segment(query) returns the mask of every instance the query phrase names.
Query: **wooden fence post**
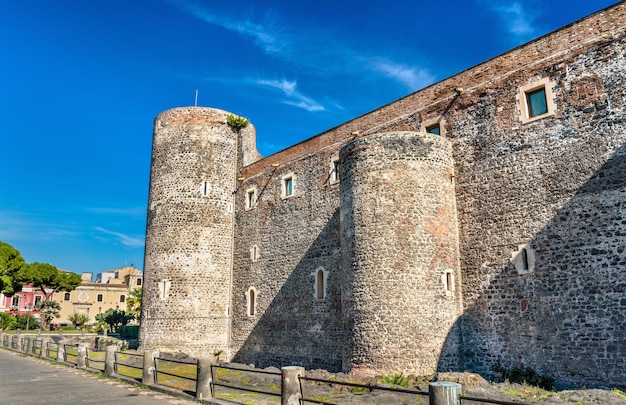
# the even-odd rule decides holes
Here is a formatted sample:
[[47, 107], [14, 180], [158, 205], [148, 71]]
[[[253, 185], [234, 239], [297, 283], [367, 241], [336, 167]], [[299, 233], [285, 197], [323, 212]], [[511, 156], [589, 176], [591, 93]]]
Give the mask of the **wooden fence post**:
[[301, 398], [299, 377], [305, 375], [305, 370], [303, 367], [293, 366], [281, 367], [282, 378], [281, 405], [300, 405], [300, 400]]
[[460, 405], [460, 400], [461, 390], [462, 388], [460, 384], [446, 381], [441, 381], [437, 382], [433, 382], [429, 384], [429, 405]]

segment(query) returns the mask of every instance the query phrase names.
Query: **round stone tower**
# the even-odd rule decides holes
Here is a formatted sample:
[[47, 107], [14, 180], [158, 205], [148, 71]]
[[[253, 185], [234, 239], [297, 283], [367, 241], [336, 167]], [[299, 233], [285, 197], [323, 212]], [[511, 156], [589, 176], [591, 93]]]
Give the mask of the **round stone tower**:
[[[451, 331], [462, 311], [459, 252], [452, 149], [449, 141], [436, 135], [413, 132], [377, 133], [358, 138], [342, 148], [340, 153], [341, 203], [342, 304], [346, 340], [343, 352], [343, 370], [365, 375], [401, 372], [422, 375], [435, 373], [441, 357], [453, 352], [456, 341]], [[448, 364], [457, 360], [448, 357]]]
[[171, 352], [184, 352], [195, 357], [209, 357], [217, 350], [222, 350], [229, 357], [230, 300], [234, 217], [234, 198], [238, 165], [245, 164], [241, 146], [254, 149], [254, 128], [250, 125], [240, 131], [235, 131], [227, 123], [228, 112], [211, 108], [187, 107], [168, 110], [155, 117], [145, 253], [142, 317], [140, 343], [143, 349]]

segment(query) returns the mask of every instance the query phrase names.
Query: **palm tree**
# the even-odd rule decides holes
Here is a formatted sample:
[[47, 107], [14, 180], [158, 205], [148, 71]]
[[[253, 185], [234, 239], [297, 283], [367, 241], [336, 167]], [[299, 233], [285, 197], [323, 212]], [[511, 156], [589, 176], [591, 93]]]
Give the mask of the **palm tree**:
[[142, 295], [142, 289], [138, 288], [132, 290], [129, 294], [129, 296], [126, 301], [127, 305], [127, 312], [133, 314], [137, 320], [139, 320], [141, 311]]
[[50, 300], [44, 300], [39, 305], [39, 310], [41, 317], [41, 326], [43, 330], [47, 330], [52, 319], [58, 317], [60, 313], [60, 305], [58, 302]]
[[73, 314], [69, 315], [67, 319], [75, 325], [73, 326], [79, 326], [87, 324], [89, 320], [89, 316], [87, 314], [74, 312]]

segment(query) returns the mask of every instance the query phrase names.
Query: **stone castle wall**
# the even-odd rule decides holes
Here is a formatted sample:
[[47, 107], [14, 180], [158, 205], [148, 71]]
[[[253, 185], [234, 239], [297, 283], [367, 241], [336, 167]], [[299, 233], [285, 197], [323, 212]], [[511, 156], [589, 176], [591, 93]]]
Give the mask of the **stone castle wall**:
[[[266, 158], [256, 161], [251, 153], [236, 176], [235, 211], [230, 347], [234, 359], [264, 365], [294, 364], [331, 369], [384, 365], [408, 372], [410, 362], [432, 362], [433, 349], [438, 370], [456, 369], [488, 372], [493, 364], [530, 366], [561, 379], [624, 383], [626, 292], [623, 281], [626, 270], [624, 239], [626, 235], [626, 69], [625, 56], [626, 6], [623, 2]], [[417, 265], [423, 242], [413, 242], [403, 224], [420, 216], [400, 215], [392, 209], [400, 194], [413, 199], [406, 189], [391, 190], [386, 198], [368, 199], [366, 193], [349, 197], [347, 193], [363, 181], [363, 192], [385, 192], [399, 178], [412, 177], [413, 187], [437, 184], [442, 177], [420, 177], [418, 171], [402, 170], [393, 153], [379, 156], [388, 166], [369, 175], [367, 165], [359, 166], [346, 154], [340, 162], [361, 172], [342, 172], [346, 178], [335, 184], [331, 178], [331, 162], [349, 142], [374, 144], [391, 132], [420, 131], [433, 122], [440, 122], [442, 137], [448, 139], [454, 163], [440, 197], [451, 208], [450, 187], [454, 187], [459, 247], [454, 253], [455, 242], [440, 246], [450, 264], [458, 257], [460, 272], [454, 270], [454, 303], [443, 300], [439, 322], [415, 325], [372, 300], [376, 292], [384, 290], [387, 307], [404, 308], [405, 299], [420, 286], [389, 278], [375, 265], [377, 257], [347, 248], [351, 242], [339, 229], [360, 228], [383, 237], [370, 241], [396, 248], [394, 240], [404, 241], [409, 248], [408, 265]], [[538, 119], [523, 119], [525, 90], [541, 84], [547, 90], [551, 111]], [[148, 251], [155, 251], [150, 240], [162, 230], [154, 225], [152, 199], [156, 189], [152, 184], [146, 255], [146, 285], [148, 281]], [[419, 280], [441, 291], [445, 266], [433, 266]], [[443, 325], [443, 342], [425, 347], [409, 343]], [[342, 223], [372, 203], [369, 213], [387, 214], [392, 223], [377, 230], [376, 215]], [[316, 291], [316, 274], [321, 268], [326, 276], [325, 294], [321, 300]], [[435, 310], [439, 297], [434, 292], [427, 303], [435, 308], [410, 308], [405, 312], [420, 311], [416, 318]], [[282, 197], [284, 176], [294, 176], [294, 196]], [[246, 207], [247, 191], [256, 187], [259, 202], [252, 208]], [[406, 334], [382, 328], [404, 322], [414, 326]], [[391, 348], [386, 359], [374, 356], [382, 343]], [[255, 314], [249, 315], [248, 302], [251, 289], [255, 292]], [[349, 286], [358, 286], [362, 298], [351, 300]], [[163, 187], [178, 177], [164, 171]], [[178, 240], [193, 245], [195, 237]], [[391, 259], [393, 248], [381, 254]], [[179, 258], [169, 254], [164, 257], [177, 262]], [[252, 259], [253, 247], [260, 253]]]

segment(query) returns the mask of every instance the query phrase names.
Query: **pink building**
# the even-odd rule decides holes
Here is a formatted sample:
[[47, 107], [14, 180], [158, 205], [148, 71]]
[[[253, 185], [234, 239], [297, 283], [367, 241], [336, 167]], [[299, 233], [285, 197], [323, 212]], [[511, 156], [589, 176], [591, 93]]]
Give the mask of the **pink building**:
[[0, 293], [0, 312], [3, 312], [18, 315], [30, 313], [39, 320], [40, 314], [36, 309], [41, 301], [45, 300], [45, 295], [41, 290], [34, 287], [30, 284], [22, 286], [22, 291], [15, 293], [12, 297], [8, 297]]

